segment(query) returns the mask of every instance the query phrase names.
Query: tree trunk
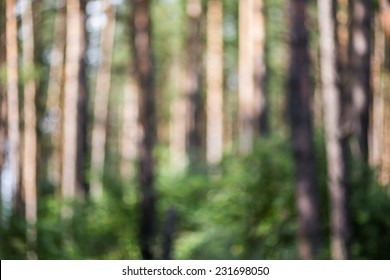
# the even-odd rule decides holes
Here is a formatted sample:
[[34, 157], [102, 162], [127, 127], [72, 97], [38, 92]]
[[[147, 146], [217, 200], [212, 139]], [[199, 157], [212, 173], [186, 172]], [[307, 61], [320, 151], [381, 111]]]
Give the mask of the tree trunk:
[[56, 186], [60, 186], [61, 170], [61, 125], [62, 121], [61, 102], [61, 96], [63, 88], [64, 76], [64, 65], [65, 43], [66, 32], [65, 17], [65, 0], [57, 0], [57, 11], [55, 19], [54, 34], [54, 41], [52, 47], [50, 58], [50, 70], [47, 94], [45, 118], [46, 129], [50, 134], [50, 148], [48, 164], [48, 177], [50, 182]]
[[365, 162], [368, 162], [368, 139], [369, 117], [369, 111], [372, 93], [371, 88], [371, 42], [372, 20], [372, 6], [373, 4], [371, 0], [355, 0], [350, 2], [350, 37], [349, 41], [350, 83], [351, 105], [351, 112], [350, 118], [352, 133], [356, 138], [358, 144], [359, 158]]
[[266, 132], [264, 81], [265, 69], [264, 56], [265, 31], [263, 9], [263, 0], [243, 0], [239, 2], [239, 110], [238, 119], [239, 149], [242, 154], [246, 154], [252, 149], [254, 136], [262, 132]]
[[186, 93], [188, 100], [187, 125], [187, 152], [192, 162], [203, 158], [201, 155], [203, 144], [203, 127], [202, 122], [204, 118], [202, 91], [202, 38], [201, 40], [202, 33], [201, 29], [203, 20], [202, 13], [202, 5], [201, 0], [187, 0], [188, 31], [187, 34], [187, 68], [188, 66], [187, 75]]
[[36, 116], [35, 100], [36, 92], [36, 86], [34, 78], [29, 71], [34, 71], [34, 46], [32, 12], [31, 2], [27, 0], [27, 4], [22, 14], [23, 60], [23, 68], [27, 71], [28, 75], [27, 79], [24, 84], [24, 124], [23, 147], [23, 158], [22, 173], [25, 202], [25, 214], [27, 225], [27, 230], [26, 234], [28, 249], [28, 258], [36, 258], [35, 248], [37, 235], [36, 227], [37, 217], [37, 200], [36, 177], [36, 157], [37, 153]]
[[390, 126], [387, 122], [390, 118], [390, 57], [389, 53], [390, 47], [390, 3], [386, 0], [381, 0], [381, 16], [382, 26], [385, 36], [386, 43], [385, 60], [385, 68], [387, 79], [387, 84], [384, 90], [384, 110], [383, 121], [384, 119], [382, 137], [383, 141], [382, 145], [383, 148], [381, 156], [380, 176], [380, 180], [383, 185], [387, 185], [390, 184]]
[[207, 25], [207, 102], [206, 106], [207, 114], [206, 143], [206, 152], [207, 162], [214, 165], [219, 163], [222, 157], [223, 149], [223, 56], [222, 23], [223, 18], [222, 17], [223, 9], [221, 0], [208, 0]]
[[76, 190], [79, 195], [86, 195], [89, 190], [89, 183], [86, 176], [87, 168], [87, 154], [89, 149], [88, 138], [88, 112], [89, 94], [87, 70], [87, 62], [88, 38], [88, 34], [86, 31], [86, 5], [91, 0], [80, 0], [80, 56], [79, 60], [78, 87], [77, 114], [77, 155], [76, 178]]
[[150, 6], [151, 0], [133, 0], [132, 19], [133, 32], [132, 40], [133, 44], [135, 72], [138, 84], [140, 101], [139, 119], [142, 132], [142, 138], [140, 142], [139, 152], [139, 175], [140, 197], [140, 208], [141, 212], [140, 223], [140, 242], [141, 252], [143, 259], [153, 259], [154, 255], [152, 248], [154, 242], [155, 228], [155, 193], [154, 189], [155, 173], [155, 160], [153, 154], [153, 149], [155, 145], [156, 137], [155, 96], [153, 67], [152, 62], [151, 29]]
[[127, 180], [131, 178], [134, 174], [134, 163], [138, 156], [138, 150], [137, 148], [139, 136], [138, 117], [139, 113], [138, 109], [139, 99], [138, 87], [137, 86], [133, 76], [132, 71], [129, 71], [127, 80], [125, 83], [124, 93], [122, 105], [122, 120], [120, 142], [120, 153], [121, 157], [120, 170], [121, 176]]
[[312, 259], [316, 257], [319, 244], [319, 220], [315, 166], [312, 126], [311, 102], [312, 86], [310, 80], [310, 65], [308, 45], [309, 39], [308, 31], [306, 26], [308, 2], [304, 0], [292, 0], [290, 7], [290, 39], [291, 53], [289, 87], [289, 107], [292, 129], [293, 151], [296, 168], [295, 172], [296, 182], [295, 190], [298, 212], [298, 240], [299, 254], [302, 259]]
[[341, 108], [339, 91], [337, 85], [337, 62], [336, 55], [335, 28], [335, 22], [332, 4], [332, 0], [320, 0], [318, 3], [318, 10], [320, 37], [321, 67], [323, 94], [326, 146], [328, 166], [328, 180], [330, 195], [331, 236], [331, 254], [333, 259], [345, 259], [349, 256], [347, 247], [349, 232], [347, 216], [347, 197], [345, 181], [345, 167], [341, 142], [342, 133], [340, 128], [341, 112]]
[[[2, 171], [5, 158], [5, 154], [6, 134], [6, 116], [4, 111], [6, 102], [5, 98], [6, 90], [6, 83], [0, 80], [0, 175]], [[6, 21], [5, 6], [5, 2], [1, 0], [0, 7], [0, 68], [6, 67], [6, 40], [5, 35], [6, 37], [5, 30]], [[1, 187], [1, 179], [0, 181], [0, 189]]]
[[268, 133], [268, 116], [267, 107], [266, 84], [266, 72], [267, 72], [265, 60], [266, 38], [266, 34], [264, 8], [264, 0], [253, 0], [253, 5], [252, 9], [253, 17], [253, 32], [254, 54], [254, 59], [253, 57], [254, 65], [254, 110], [255, 134], [264, 135]]
[[20, 156], [19, 152], [20, 144], [19, 119], [18, 76], [18, 54], [17, 31], [17, 21], [15, 13], [15, 0], [6, 0], [6, 40], [7, 46], [6, 50], [7, 72], [7, 97], [8, 119], [9, 166], [10, 170], [10, 184], [14, 197], [14, 206], [17, 210], [20, 206], [20, 197], [21, 193], [19, 183], [20, 174], [19, 170]]
[[186, 107], [187, 101], [184, 94], [183, 85], [182, 81], [186, 77], [182, 74], [183, 72], [183, 68], [179, 58], [174, 58], [171, 63], [170, 76], [169, 78], [171, 86], [171, 91], [176, 95], [170, 105], [170, 150], [171, 162], [170, 166], [178, 172], [184, 171], [186, 166], [186, 115], [188, 111]]
[[105, 155], [107, 119], [108, 117], [109, 99], [111, 75], [111, 57], [113, 49], [115, 25], [115, 8], [110, 3], [110, 1], [106, 0], [104, 3], [107, 20], [106, 24], [101, 33], [101, 52], [102, 54], [97, 74], [94, 107], [94, 120], [92, 132], [91, 161], [92, 174], [91, 191], [91, 195], [95, 198], [101, 197], [103, 189], [103, 185], [102, 182], [104, 169]]
[[[76, 187], [77, 147], [77, 137], [78, 103], [79, 83], [80, 61], [82, 54], [82, 20], [80, 12], [80, 4], [79, 0], [68, 0], [66, 3], [66, 46], [65, 69], [64, 97], [63, 112], [62, 169], [62, 176], [61, 180], [62, 190], [62, 195], [64, 199], [74, 199], [76, 192]], [[69, 210], [64, 212], [65, 217], [70, 217], [73, 213]]]

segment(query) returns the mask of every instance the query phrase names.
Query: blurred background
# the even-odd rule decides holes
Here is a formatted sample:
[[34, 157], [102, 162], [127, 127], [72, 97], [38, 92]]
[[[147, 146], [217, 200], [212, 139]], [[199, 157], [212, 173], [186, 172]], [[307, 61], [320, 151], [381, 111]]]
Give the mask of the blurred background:
[[288, 0], [0, 0], [0, 259], [390, 259], [390, 247], [390, 5], [387, 0]]

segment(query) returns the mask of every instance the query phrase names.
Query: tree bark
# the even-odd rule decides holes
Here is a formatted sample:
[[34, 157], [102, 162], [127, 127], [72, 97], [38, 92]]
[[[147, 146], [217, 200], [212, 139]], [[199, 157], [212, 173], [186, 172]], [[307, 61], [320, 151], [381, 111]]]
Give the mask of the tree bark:
[[36, 172], [37, 168], [36, 161], [37, 152], [36, 117], [35, 99], [36, 93], [36, 86], [34, 77], [29, 75], [33, 75], [32, 71], [34, 71], [34, 47], [32, 11], [31, 1], [27, 1], [27, 4], [21, 18], [22, 19], [23, 57], [23, 64], [24, 68], [28, 73], [27, 79], [24, 84], [24, 106], [23, 110], [24, 116], [23, 154], [22, 176], [25, 201], [25, 214], [27, 225], [27, 229], [26, 236], [28, 248], [28, 258], [36, 258], [35, 250], [37, 235], [36, 227], [37, 217], [37, 200], [36, 177]]
[[299, 254], [302, 259], [315, 259], [319, 246], [319, 220], [315, 165], [312, 124], [311, 103], [312, 86], [310, 80], [310, 65], [308, 44], [309, 40], [309, 34], [306, 26], [308, 2], [304, 0], [291, 0], [290, 5], [290, 39], [291, 53], [289, 87], [289, 109], [291, 122], [294, 160], [296, 165], [295, 170], [296, 183], [295, 190], [296, 200], [298, 211], [298, 244]]
[[208, 0], [207, 25], [207, 95], [206, 108], [207, 112], [206, 139], [206, 155], [208, 163], [214, 165], [219, 163], [222, 158], [223, 148], [223, 57], [222, 22], [223, 9], [221, 0]]
[[55, 19], [54, 32], [54, 38], [50, 58], [50, 71], [48, 85], [45, 118], [46, 129], [50, 135], [50, 148], [48, 164], [48, 177], [50, 182], [56, 186], [60, 185], [61, 179], [61, 125], [62, 121], [61, 102], [61, 97], [63, 89], [64, 77], [64, 62], [66, 29], [65, 12], [65, 0], [57, 0], [57, 11]]
[[[64, 98], [63, 113], [62, 168], [62, 176], [61, 180], [62, 190], [62, 195], [64, 199], [75, 199], [77, 179], [76, 173], [77, 161], [77, 140], [78, 101], [79, 85], [80, 61], [82, 54], [82, 20], [80, 12], [80, 0], [68, 0], [66, 3], [66, 45], [65, 68]], [[70, 209], [63, 214], [68, 218], [72, 215]]]
[[342, 147], [341, 114], [340, 94], [337, 85], [337, 64], [335, 34], [335, 22], [332, 4], [332, 0], [320, 0], [318, 3], [318, 12], [320, 35], [321, 67], [321, 73], [323, 90], [324, 116], [325, 126], [326, 148], [328, 165], [328, 182], [330, 194], [331, 241], [331, 255], [333, 259], [344, 259], [348, 258], [348, 245], [349, 231], [347, 215], [347, 197], [345, 181], [345, 166]]
[[101, 197], [103, 190], [103, 186], [102, 182], [104, 169], [107, 126], [111, 75], [111, 59], [114, 41], [115, 21], [115, 9], [110, 2], [107, 0], [104, 3], [107, 20], [106, 24], [101, 33], [101, 52], [102, 54], [97, 74], [94, 107], [94, 120], [92, 132], [91, 161], [92, 172], [91, 195], [96, 199]]
[[204, 119], [204, 111], [203, 106], [204, 102], [202, 96], [202, 30], [201, 30], [203, 18], [202, 13], [202, 5], [201, 0], [187, 0], [187, 15], [188, 19], [187, 46], [187, 82], [185, 91], [188, 99], [187, 126], [187, 152], [192, 162], [203, 159], [202, 158], [201, 154], [204, 141], [202, 137], [203, 133], [203, 127], [202, 123]]
[[6, 40], [7, 46], [6, 50], [7, 72], [7, 97], [8, 119], [8, 138], [10, 175], [11, 177], [9, 181], [14, 195], [14, 206], [16, 209], [20, 208], [21, 203], [20, 198], [21, 192], [19, 183], [20, 173], [19, 169], [20, 163], [20, 156], [19, 152], [20, 144], [19, 119], [18, 76], [18, 55], [17, 32], [17, 21], [15, 13], [15, 0], [6, 0]]
[[[4, 81], [0, 81], [0, 175], [2, 171], [5, 158], [6, 131], [6, 117], [5, 113], [6, 95], [6, 84]], [[0, 68], [6, 67], [6, 40], [5, 35], [6, 37], [5, 27], [6, 23], [5, 2], [1, 0], [0, 7]], [[1, 180], [0, 182], [0, 189], [1, 187]]]
[[243, 0], [239, 2], [239, 110], [238, 119], [239, 149], [242, 154], [246, 154], [251, 151], [253, 144], [254, 136], [266, 131], [266, 124], [264, 84], [265, 67], [264, 60], [265, 26], [264, 27], [263, 0]]
[[386, 45], [385, 58], [385, 69], [387, 80], [387, 84], [384, 90], [384, 101], [383, 130], [382, 134], [383, 144], [383, 148], [381, 156], [380, 176], [380, 180], [383, 185], [387, 185], [390, 184], [390, 126], [387, 122], [390, 118], [390, 57], [389, 53], [390, 47], [390, 3], [386, 0], [381, 0], [381, 18], [382, 26], [385, 36]]
[[369, 110], [372, 98], [371, 81], [371, 47], [372, 15], [373, 4], [371, 0], [351, 0], [349, 4], [350, 6], [350, 37], [349, 41], [350, 83], [351, 105], [350, 120], [352, 133], [356, 138], [359, 145], [359, 158], [365, 162], [368, 162], [368, 139], [369, 117]]
[[122, 120], [120, 142], [120, 151], [121, 159], [120, 168], [121, 176], [127, 180], [133, 176], [135, 172], [134, 167], [134, 163], [138, 157], [138, 153], [139, 131], [138, 119], [139, 111], [138, 107], [139, 101], [139, 97], [138, 88], [134, 79], [134, 74], [133, 76], [132, 71], [128, 71], [128, 77], [125, 83], [123, 100], [122, 105]]
[[141, 252], [143, 259], [154, 259], [154, 254], [152, 248], [154, 242], [156, 217], [155, 211], [155, 193], [154, 189], [155, 173], [155, 160], [153, 154], [156, 138], [155, 95], [153, 66], [152, 61], [151, 27], [150, 8], [151, 0], [133, 0], [132, 21], [133, 30], [132, 39], [134, 55], [134, 60], [135, 72], [138, 84], [140, 101], [139, 115], [140, 127], [142, 131], [142, 138], [140, 142], [139, 152], [139, 176], [140, 198], [140, 209], [141, 213], [140, 222], [140, 242]]

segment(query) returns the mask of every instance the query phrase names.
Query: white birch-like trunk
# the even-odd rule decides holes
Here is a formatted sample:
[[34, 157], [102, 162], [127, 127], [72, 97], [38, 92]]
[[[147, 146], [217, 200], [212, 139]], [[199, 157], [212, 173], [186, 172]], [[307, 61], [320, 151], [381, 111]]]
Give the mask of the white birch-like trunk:
[[218, 164], [222, 158], [223, 150], [223, 68], [223, 47], [222, 20], [223, 9], [221, 0], [210, 0], [208, 4], [207, 21], [207, 100], [206, 109], [207, 113], [206, 136], [206, 156], [208, 164]]
[[102, 177], [104, 172], [105, 152], [107, 123], [109, 103], [109, 99], [111, 76], [111, 61], [114, 42], [115, 20], [115, 10], [109, 0], [103, 1], [107, 20], [106, 24], [101, 33], [101, 59], [97, 74], [94, 107], [94, 120], [92, 132], [91, 161], [92, 172], [91, 189], [91, 195], [96, 199], [102, 196], [103, 188]]
[[331, 255], [333, 259], [347, 259], [347, 238], [348, 232], [346, 232], [347, 221], [346, 210], [346, 192], [344, 180], [345, 179], [343, 154], [341, 141], [342, 133], [340, 127], [341, 108], [339, 91], [337, 85], [337, 63], [336, 54], [335, 27], [333, 13], [332, 0], [318, 0], [318, 14], [320, 37], [321, 66], [322, 90], [324, 109], [325, 132], [326, 142], [326, 149], [328, 165], [328, 182], [330, 194], [331, 238]]

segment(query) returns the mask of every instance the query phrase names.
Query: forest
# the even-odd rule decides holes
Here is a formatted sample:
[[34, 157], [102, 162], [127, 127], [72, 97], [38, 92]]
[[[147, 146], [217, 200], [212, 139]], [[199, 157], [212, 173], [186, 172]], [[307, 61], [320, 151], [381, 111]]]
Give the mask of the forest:
[[272, 259], [390, 259], [390, 247], [390, 0], [20, 0], [0, 0], [0, 259], [7, 259]]

